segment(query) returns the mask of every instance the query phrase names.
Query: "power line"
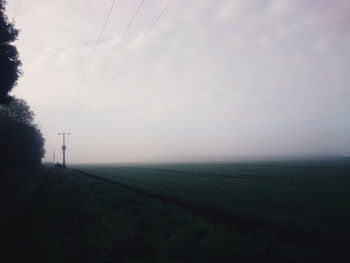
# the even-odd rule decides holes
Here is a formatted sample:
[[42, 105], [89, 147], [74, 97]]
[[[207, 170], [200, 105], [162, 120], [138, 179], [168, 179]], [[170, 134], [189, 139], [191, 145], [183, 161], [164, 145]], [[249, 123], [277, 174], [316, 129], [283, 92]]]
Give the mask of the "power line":
[[[124, 61], [123, 63], [118, 69], [114, 75], [114, 76], [106, 87], [109, 87], [113, 82], [119, 75], [121, 71], [126, 65], [128, 62], [145, 40], [153, 29], [157, 23], [169, 7], [174, 0], [169, 0], [166, 6], [164, 7], [159, 15], [153, 22], [142, 38], [136, 45], [129, 55], [128, 56]], [[108, 89], [104, 89], [105, 91]]]
[[126, 34], [129, 29], [133, 23], [143, 4], [144, 4], [145, 0], [142, 0], [136, 10], [132, 18], [129, 22], [127, 26], [123, 32], [122, 35], [116, 45], [111, 55], [108, 59], [99, 75], [99, 76], [92, 86], [93, 87], [96, 85], [101, 78], [106, 69], [110, 63], [113, 57], [119, 49], [120, 45]]
[[[105, 93], [107, 89], [108, 90], [109, 87], [119, 75], [121, 71], [126, 65], [131, 58], [136, 52], [138, 49], [148, 36], [155, 26], [160, 19], [167, 10], [171, 4], [174, 0], [169, 0], [165, 7], [163, 8], [161, 12], [158, 16], [153, 22], [144, 35], [136, 45], [133, 50], [132, 50], [124, 61], [115, 73], [113, 77], [106, 87], [108, 87], [104, 89], [103, 88], [101, 94], [104, 90]], [[85, 103], [87, 99], [86, 97], [85, 101]]]
[[139, 12], [145, 1], [146, 0], [141, 0], [141, 1], [133, 15], [123, 32], [113, 51], [107, 60], [102, 69], [96, 80], [91, 86], [90, 90], [88, 91], [87, 95], [84, 100], [80, 103], [80, 106], [83, 106], [86, 102], [86, 101], [90, 96], [92, 92], [95, 88], [102, 77], [106, 69], [109, 65], [111, 63], [112, 59], [119, 49], [122, 42], [126, 34], [130, 28]]
[[110, 6], [106, 17], [103, 25], [101, 29], [95, 44], [93, 51], [90, 56], [88, 60], [87, 66], [86, 66], [79, 84], [75, 90], [75, 93], [74, 98], [68, 111], [67, 110], [66, 122], [72, 110], [74, 103], [77, 98], [79, 92], [81, 88], [82, 87], [86, 77], [86, 75], [90, 67], [92, 61], [94, 57], [98, 46], [104, 31], [107, 23], [111, 14], [113, 8], [117, 0], [112, 0], [112, 2]]

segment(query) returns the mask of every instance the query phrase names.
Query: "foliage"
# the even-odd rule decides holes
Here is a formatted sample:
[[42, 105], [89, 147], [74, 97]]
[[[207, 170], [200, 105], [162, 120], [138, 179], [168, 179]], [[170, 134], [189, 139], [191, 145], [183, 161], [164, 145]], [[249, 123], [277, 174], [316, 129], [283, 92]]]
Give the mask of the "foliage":
[[16, 47], [10, 43], [17, 39], [18, 31], [13, 24], [9, 22], [5, 12], [6, 0], [0, 0], [0, 139], [0, 169], [26, 168], [41, 165], [41, 159], [44, 154], [44, 139], [38, 127], [33, 123], [34, 115], [25, 101], [9, 96], [9, 92], [16, 86], [18, 79], [22, 73], [20, 68], [22, 64]]
[[25, 168], [41, 165], [41, 159], [44, 155], [44, 139], [38, 127], [33, 122], [34, 114], [24, 100], [14, 98], [8, 105], [0, 105], [0, 128], [1, 126], [0, 135], [0, 168]]
[[6, 1], [0, 0], [0, 104], [9, 103], [10, 99], [8, 94], [16, 85], [18, 79], [22, 73], [20, 68], [22, 64], [20, 60], [17, 48], [13, 45], [11, 43], [16, 40], [18, 35], [18, 31], [13, 24], [9, 22], [7, 17], [5, 14], [5, 7]]
[[34, 116], [34, 112], [30, 110], [30, 109], [26, 102], [22, 99], [16, 99], [13, 101], [6, 106], [4, 105], [0, 105], [0, 116], [4, 118], [7, 118], [13, 121], [29, 125], [33, 122]]

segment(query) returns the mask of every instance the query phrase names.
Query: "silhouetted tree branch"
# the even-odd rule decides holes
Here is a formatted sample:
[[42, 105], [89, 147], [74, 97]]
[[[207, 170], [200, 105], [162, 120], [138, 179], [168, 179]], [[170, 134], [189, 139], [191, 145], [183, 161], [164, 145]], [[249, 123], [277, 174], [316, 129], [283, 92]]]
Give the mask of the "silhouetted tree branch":
[[16, 85], [18, 79], [22, 73], [21, 68], [22, 64], [16, 47], [14, 45], [10, 44], [17, 39], [18, 35], [18, 31], [13, 24], [9, 22], [7, 17], [5, 13], [5, 8], [6, 0], [0, 0], [0, 104], [6, 104], [10, 102], [11, 98], [8, 94]]

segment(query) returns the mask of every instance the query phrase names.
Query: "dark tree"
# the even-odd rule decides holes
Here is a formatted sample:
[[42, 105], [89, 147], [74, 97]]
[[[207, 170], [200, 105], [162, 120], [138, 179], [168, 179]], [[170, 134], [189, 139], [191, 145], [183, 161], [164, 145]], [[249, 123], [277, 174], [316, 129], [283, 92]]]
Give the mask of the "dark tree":
[[22, 169], [35, 167], [41, 165], [41, 159], [44, 155], [44, 139], [38, 127], [33, 122], [34, 118], [34, 114], [24, 100], [19, 99], [9, 96], [9, 92], [16, 86], [17, 81], [21, 74], [21, 63], [17, 49], [11, 43], [17, 39], [18, 31], [9, 21], [5, 13], [6, 0], [0, 0], [0, 170], [5, 169]]
[[18, 35], [18, 31], [13, 24], [9, 22], [7, 17], [5, 13], [6, 0], [0, 0], [0, 104], [5, 104], [9, 103], [11, 99], [9, 93], [16, 85], [18, 79], [22, 73], [21, 70], [21, 66], [22, 64], [19, 58], [19, 55], [16, 47], [10, 43], [16, 40]]
[[39, 166], [41, 163], [41, 159], [44, 155], [44, 139], [38, 127], [33, 122], [34, 114], [24, 100], [13, 98], [8, 105], [0, 105], [0, 169], [10, 169], [29, 168]]
[[13, 121], [29, 125], [32, 125], [34, 118], [34, 112], [30, 110], [29, 106], [28, 105], [24, 100], [20, 99], [13, 99], [9, 104], [5, 105], [0, 105], [0, 118], [6, 118], [10, 120], [11, 121]]

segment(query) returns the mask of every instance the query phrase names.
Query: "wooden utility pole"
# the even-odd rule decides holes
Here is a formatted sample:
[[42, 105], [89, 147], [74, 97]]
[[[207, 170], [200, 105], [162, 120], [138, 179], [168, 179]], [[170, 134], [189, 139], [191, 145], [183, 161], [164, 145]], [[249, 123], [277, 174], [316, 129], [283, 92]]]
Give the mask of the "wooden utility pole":
[[66, 134], [68, 136], [71, 134], [69, 133], [58, 133], [58, 135], [62, 135], [63, 137], [63, 143], [62, 147], [63, 155], [63, 168], [66, 168], [65, 159], [65, 150], [66, 152], [65, 138]]

